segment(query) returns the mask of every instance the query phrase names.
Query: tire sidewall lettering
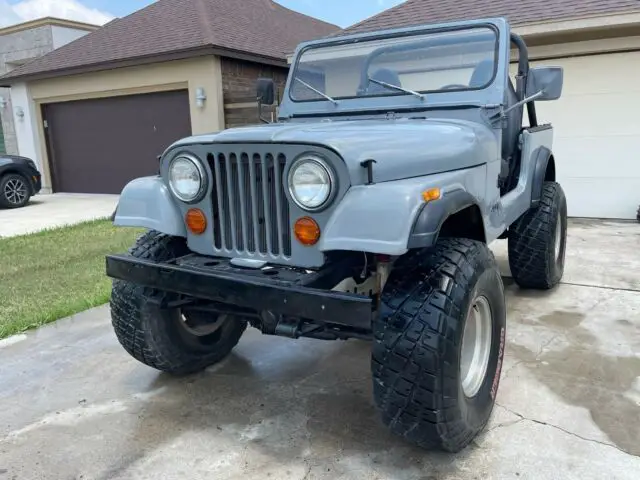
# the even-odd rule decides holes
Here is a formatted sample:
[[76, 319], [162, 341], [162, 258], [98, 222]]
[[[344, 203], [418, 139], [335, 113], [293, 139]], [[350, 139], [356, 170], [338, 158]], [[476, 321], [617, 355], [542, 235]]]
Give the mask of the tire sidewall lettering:
[[495, 375], [493, 380], [492, 385], [490, 392], [491, 400], [495, 401], [500, 381], [502, 367], [504, 354], [505, 344], [506, 331], [505, 327], [501, 327], [500, 340], [498, 355], [498, 362]]
[[[504, 286], [498, 270], [485, 270], [477, 279], [469, 299], [469, 308], [471, 308], [471, 303], [479, 294], [488, 299], [492, 314], [492, 327], [491, 352], [485, 378], [478, 394], [472, 398], [468, 398], [463, 394], [461, 381], [459, 381], [459, 407], [472, 424], [481, 425], [487, 422], [493, 406], [499, 385], [506, 339], [506, 308], [504, 296]], [[461, 334], [459, 357], [461, 353]]]

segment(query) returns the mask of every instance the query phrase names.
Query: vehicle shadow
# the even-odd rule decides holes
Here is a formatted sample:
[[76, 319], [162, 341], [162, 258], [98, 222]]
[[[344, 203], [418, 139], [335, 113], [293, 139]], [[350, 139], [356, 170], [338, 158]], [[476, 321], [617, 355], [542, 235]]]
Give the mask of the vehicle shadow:
[[[220, 477], [251, 478], [253, 474], [279, 468], [290, 472], [301, 465], [316, 478], [382, 478], [426, 480], [462, 478], [461, 468], [471, 457], [485, 454], [475, 442], [457, 455], [421, 449], [390, 433], [381, 422], [373, 401], [370, 367], [370, 343], [362, 341], [328, 342], [304, 339], [292, 340], [276, 337], [266, 337], [250, 329], [228, 359], [202, 373], [180, 378], [160, 373], [148, 387], [149, 392], [158, 391], [142, 407], [136, 423], [120, 449], [124, 455], [104, 473], [103, 479], [128, 478], [129, 470], [141, 462], [148, 462], [154, 451], [163, 451], [179, 437], [188, 433], [202, 439], [214, 455], [231, 458], [242, 452], [242, 462], [216, 467]], [[515, 288], [506, 268], [501, 269], [506, 290]], [[206, 464], [207, 460], [194, 453], [193, 464]], [[255, 478], [278, 477], [279, 473], [265, 474]], [[517, 295], [529, 295], [523, 291]]]
[[[207, 442], [212, 454], [224, 459], [242, 451], [242, 462], [217, 469], [220, 477], [234, 476], [250, 477], [265, 469], [282, 468], [282, 472], [302, 466], [316, 478], [359, 478], [376, 473], [381, 478], [441, 479], [458, 477], [458, 464], [479, 448], [475, 445], [456, 455], [420, 449], [391, 434], [381, 423], [372, 400], [369, 343], [356, 341], [338, 343], [270, 338], [267, 343], [262, 336], [250, 332], [237, 349], [223, 364], [196, 375], [180, 379], [160, 373], [149, 389], [161, 391], [148, 401], [138, 415], [138, 421], [119, 450], [124, 454], [101, 478], [126, 478], [130, 468], [140, 461], [148, 462], [153, 450], [161, 450], [187, 432]], [[205, 461], [196, 454], [192, 460], [195, 464]]]

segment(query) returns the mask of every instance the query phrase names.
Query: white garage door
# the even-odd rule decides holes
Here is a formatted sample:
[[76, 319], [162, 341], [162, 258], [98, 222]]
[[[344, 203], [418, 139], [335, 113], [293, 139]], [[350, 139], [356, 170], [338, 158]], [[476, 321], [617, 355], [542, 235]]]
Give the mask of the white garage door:
[[552, 122], [554, 126], [554, 152], [556, 160], [558, 178], [566, 191], [570, 216], [605, 218], [635, 218], [640, 199], [640, 52], [633, 52], [540, 61], [539, 64], [564, 66], [564, 87], [562, 99], [554, 102], [537, 102], [538, 123]]

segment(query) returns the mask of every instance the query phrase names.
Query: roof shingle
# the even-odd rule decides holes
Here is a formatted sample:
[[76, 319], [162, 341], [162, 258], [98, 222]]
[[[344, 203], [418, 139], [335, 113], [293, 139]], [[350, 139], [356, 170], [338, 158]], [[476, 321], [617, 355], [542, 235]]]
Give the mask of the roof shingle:
[[640, 1], [635, 0], [469, 0], [443, 1], [439, 0], [409, 0], [399, 5], [341, 31], [338, 35], [357, 33], [438, 22], [470, 19], [474, 18], [507, 17], [512, 25], [518, 25], [565, 19], [590, 17], [594, 16], [635, 11], [640, 13]]
[[90, 66], [109, 65], [121, 61], [207, 48], [215, 48], [232, 52], [240, 52], [285, 63], [287, 52], [294, 49], [299, 42], [325, 36], [340, 30], [336, 26], [288, 9], [270, 0], [160, 0], [126, 17], [112, 21], [102, 28], [11, 71], [1, 79], [10, 80], [44, 74], [63, 74], [73, 69]]

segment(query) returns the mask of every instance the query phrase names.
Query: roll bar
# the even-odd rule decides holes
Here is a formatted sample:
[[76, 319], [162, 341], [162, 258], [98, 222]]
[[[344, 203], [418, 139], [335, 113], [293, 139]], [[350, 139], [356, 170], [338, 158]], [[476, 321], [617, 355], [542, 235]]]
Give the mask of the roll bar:
[[[511, 42], [517, 46], [519, 52], [518, 71], [516, 78], [516, 93], [519, 101], [526, 99], [526, 88], [530, 65], [529, 60], [528, 49], [522, 37], [515, 33], [511, 33]], [[531, 102], [526, 103], [530, 127], [534, 127], [538, 125], [535, 104], [532, 100]]]

